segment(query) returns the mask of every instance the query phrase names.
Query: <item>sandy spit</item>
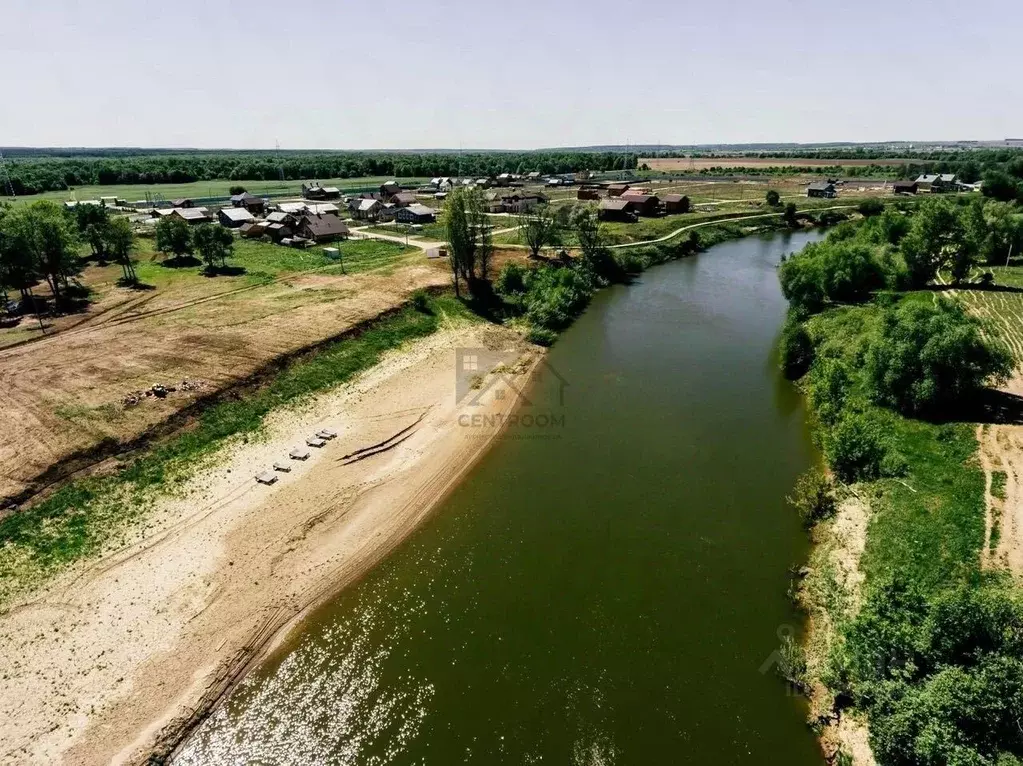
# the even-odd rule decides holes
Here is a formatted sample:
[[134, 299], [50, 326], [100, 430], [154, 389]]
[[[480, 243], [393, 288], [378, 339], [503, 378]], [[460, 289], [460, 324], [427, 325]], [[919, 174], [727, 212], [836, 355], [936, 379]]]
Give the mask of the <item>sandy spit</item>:
[[[163, 752], [310, 609], [365, 573], [416, 528], [501, 431], [499, 424], [464, 426], [465, 405], [455, 401], [455, 349], [461, 347], [500, 349], [519, 361], [516, 374], [526, 376], [541, 353], [504, 328], [472, 326], [446, 329], [390, 355], [358, 379], [299, 408], [274, 414], [262, 439], [229, 445], [214, 466], [203, 470], [175, 497], [162, 499], [126, 545], [74, 568], [0, 617], [0, 697], [5, 703], [0, 723], [0, 764], [135, 764]], [[506, 414], [515, 407], [517, 388], [500, 383], [502, 375], [480, 370], [495, 377], [471, 413]], [[304, 461], [288, 460], [288, 452], [323, 427], [337, 430], [338, 436]], [[271, 487], [256, 483], [253, 476], [278, 462], [292, 467]], [[374, 446], [354, 461], [343, 456]]]

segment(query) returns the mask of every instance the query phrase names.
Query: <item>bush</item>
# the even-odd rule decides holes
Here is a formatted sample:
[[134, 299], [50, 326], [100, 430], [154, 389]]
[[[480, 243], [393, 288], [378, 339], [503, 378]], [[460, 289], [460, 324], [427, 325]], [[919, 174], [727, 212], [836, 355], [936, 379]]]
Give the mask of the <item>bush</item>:
[[428, 292], [421, 288], [414, 291], [411, 296], [410, 302], [414, 309], [424, 314], [431, 314], [430, 301]]
[[551, 330], [535, 327], [530, 329], [526, 336], [526, 340], [537, 345], [547, 347], [551, 346], [557, 338], [557, 333]]
[[807, 373], [814, 361], [815, 351], [812, 340], [804, 324], [791, 315], [787, 320], [783, 328], [780, 341], [780, 362], [783, 373], [788, 380], [797, 380]]
[[996, 328], [967, 313], [959, 303], [946, 300], [934, 302], [905, 302], [883, 313], [879, 335], [868, 347], [865, 372], [870, 395], [874, 401], [909, 414], [931, 414], [966, 404], [990, 382], [997, 384], [1006, 381], [1013, 370], [1013, 357], [1008, 347], [1000, 339]]
[[832, 490], [832, 482], [822, 470], [814, 468], [803, 473], [797, 480], [792, 494], [786, 498], [797, 512], [804, 526], [809, 529], [818, 523], [834, 516], [836, 505]]
[[238, 185], [234, 185], [229, 188], [229, 194], [232, 196], [243, 194], [248, 190], [243, 186]]
[[508, 262], [499, 273], [495, 288], [499, 294], [507, 296], [518, 296], [526, 292], [527, 269], [520, 265], [514, 262]]
[[775, 190], [770, 190], [765, 194], [765, 199], [767, 204], [772, 207], [777, 207], [780, 203], [780, 197], [779, 193]]
[[876, 198], [871, 198], [862, 201], [857, 208], [858, 212], [865, 217], [879, 216], [885, 211], [885, 205], [881, 200]]
[[530, 277], [528, 291], [525, 298], [527, 318], [533, 326], [556, 331], [568, 326], [571, 322], [587, 305], [592, 295], [592, 287], [588, 280], [574, 269], [567, 267], [544, 267], [534, 271]]
[[877, 424], [860, 413], [850, 413], [841, 416], [825, 437], [825, 451], [829, 463], [840, 480], [847, 483], [873, 480], [883, 476], [882, 465], [887, 453], [886, 445]]

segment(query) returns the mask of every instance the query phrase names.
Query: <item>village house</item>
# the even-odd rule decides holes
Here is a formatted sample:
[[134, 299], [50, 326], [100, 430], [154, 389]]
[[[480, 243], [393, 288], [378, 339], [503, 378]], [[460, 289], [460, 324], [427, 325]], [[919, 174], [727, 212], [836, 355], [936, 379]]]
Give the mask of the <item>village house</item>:
[[600, 187], [587, 185], [581, 185], [577, 191], [577, 200], [595, 201], [600, 199], [602, 190]]
[[826, 181], [819, 181], [808, 184], [806, 192], [806, 197], [825, 198], [833, 198], [837, 197], [837, 192], [834, 183]]
[[602, 221], [610, 221], [635, 222], [635, 217], [630, 209], [631, 202], [627, 199], [615, 198], [606, 198], [600, 200], [598, 211], [598, 219]]
[[547, 203], [548, 198], [540, 192], [533, 192], [515, 191], [513, 192], [492, 192], [487, 194], [489, 212], [496, 213], [506, 213], [519, 214], [529, 212], [538, 205]]
[[265, 230], [265, 234], [270, 237], [272, 241], [279, 243], [284, 239], [293, 237], [294, 229], [293, 225], [290, 221], [287, 223], [280, 223], [276, 222], [266, 224]]
[[630, 189], [628, 184], [621, 183], [619, 184], [611, 184], [607, 186], [608, 195], [611, 197], [620, 197]]
[[171, 204], [173, 208], [192, 208], [194, 204], [192, 200], [185, 198], [173, 200]]
[[230, 200], [233, 206], [240, 208], [244, 208], [254, 215], [262, 214], [265, 206], [264, 200], [246, 192], [240, 194], [231, 196]]
[[277, 204], [278, 211], [293, 215], [299, 215], [305, 212], [306, 203], [302, 202], [282, 202]]
[[336, 187], [324, 187], [314, 181], [312, 184], [302, 184], [302, 194], [303, 198], [313, 200], [322, 200], [339, 199], [341, 195], [340, 190]]
[[338, 207], [331, 203], [308, 203], [304, 205], [304, 211], [309, 214], [316, 215], [328, 215], [339, 216], [340, 211]]
[[244, 224], [254, 222], [254, 216], [248, 210], [243, 207], [224, 208], [218, 211], [218, 220], [221, 225], [228, 228], [236, 228], [240, 227]]
[[676, 214], [682, 214], [690, 212], [690, 201], [687, 196], [679, 194], [666, 194], [661, 198], [664, 208], [664, 212], [669, 215]]
[[627, 202], [629, 206], [629, 210], [639, 216], [648, 217], [656, 216], [659, 212], [660, 206], [660, 199], [655, 195], [630, 192], [621, 196], [619, 199]]
[[932, 192], [953, 192], [958, 191], [958, 180], [956, 174], [940, 174], [932, 187]]
[[395, 213], [395, 218], [396, 222], [406, 224], [424, 224], [434, 222], [436, 218], [436, 211], [424, 205], [415, 203], [406, 207], [397, 209]]
[[399, 207], [408, 207], [408, 206], [416, 203], [416, 195], [411, 192], [398, 192], [391, 197], [390, 202]]
[[898, 194], [916, 194], [918, 190], [918, 184], [914, 181], [907, 181], [897, 181], [893, 183], [893, 193]]
[[324, 214], [308, 214], [300, 218], [297, 229], [297, 234], [301, 237], [318, 243], [334, 241], [347, 238], [349, 234], [349, 229], [336, 215]]
[[353, 217], [360, 220], [376, 220], [382, 207], [382, 203], [378, 200], [373, 198], [352, 198], [349, 203], [349, 209]]
[[210, 222], [211, 219], [206, 208], [174, 208], [170, 214], [185, 220], [189, 225], [195, 225]]
[[389, 200], [394, 196], [402, 192], [402, 190], [399, 184], [394, 180], [383, 183], [379, 188], [381, 198], [385, 200]]
[[260, 238], [266, 234], [268, 225], [266, 221], [253, 221], [248, 223], [244, 223], [239, 229], [239, 235], [245, 238], [256, 239]]

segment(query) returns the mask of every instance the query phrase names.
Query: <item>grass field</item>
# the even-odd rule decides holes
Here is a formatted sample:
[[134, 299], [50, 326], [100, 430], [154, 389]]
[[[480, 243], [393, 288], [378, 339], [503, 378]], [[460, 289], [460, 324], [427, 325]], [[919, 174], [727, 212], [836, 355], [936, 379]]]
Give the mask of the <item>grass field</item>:
[[[13, 203], [21, 204], [43, 199], [58, 201], [95, 199], [113, 196], [131, 202], [148, 199], [154, 201], [190, 198], [227, 197], [232, 186], [241, 186], [251, 193], [257, 195], [283, 196], [300, 194], [302, 184], [313, 179], [284, 181], [236, 181], [222, 180], [202, 181], [180, 184], [120, 185], [83, 186], [70, 191], [57, 191], [19, 197]], [[343, 179], [314, 179], [326, 186], [336, 186], [343, 190], [359, 190], [374, 189], [386, 181], [397, 180], [404, 186], [418, 186], [429, 179], [395, 179], [388, 177], [364, 177]]]

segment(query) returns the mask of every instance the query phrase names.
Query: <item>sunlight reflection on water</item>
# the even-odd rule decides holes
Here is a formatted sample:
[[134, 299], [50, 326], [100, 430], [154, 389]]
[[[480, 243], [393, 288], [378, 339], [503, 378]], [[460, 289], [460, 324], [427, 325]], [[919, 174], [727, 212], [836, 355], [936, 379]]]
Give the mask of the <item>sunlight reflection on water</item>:
[[174, 762], [176, 766], [224, 766], [263, 764], [310, 766], [322, 764], [383, 766], [392, 762], [418, 734], [434, 692], [432, 685], [410, 679], [400, 688], [382, 687], [380, 669], [390, 653], [391, 641], [379, 641], [375, 609], [358, 612], [356, 620], [334, 624], [315, 642], [304, 642], [268, 677], [245, 680], [228, 703], [219, 707], [191, 738]]

